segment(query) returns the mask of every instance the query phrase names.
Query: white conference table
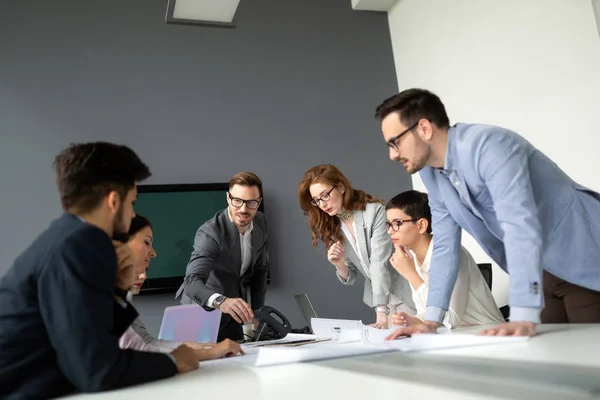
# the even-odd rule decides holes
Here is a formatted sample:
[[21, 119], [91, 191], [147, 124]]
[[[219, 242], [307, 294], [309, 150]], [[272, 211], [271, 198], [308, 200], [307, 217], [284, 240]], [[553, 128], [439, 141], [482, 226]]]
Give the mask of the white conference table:
[[[538, 326], [538, 335], [525, 342], [414, 353], [393, 352], [320, 361], [265, 367], [251, 367], [213, 362], [194, 371], [168, 379], [134, 387], [92, 395], [85, 394], [68, 397], [74, 399], [176, 399], [183, 398], [261, 400], [365, 399], [372, 397], [429, 399], [435, 396], [445, 400], [493, 399], [497, 398], [534, 399], [600, 398], [600, 325], [542, 325]], [[478, 332], [485, 326], [459, 329], [465, 332]]]

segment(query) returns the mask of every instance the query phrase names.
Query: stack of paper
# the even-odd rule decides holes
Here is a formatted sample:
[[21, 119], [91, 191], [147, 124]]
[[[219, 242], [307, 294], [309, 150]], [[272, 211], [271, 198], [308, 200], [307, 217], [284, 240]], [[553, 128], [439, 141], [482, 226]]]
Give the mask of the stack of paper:
[[409, 337], [405, 336], [399, 338], [395, 340], [386, 340], [384, 339], [396, 330], [394, 329], [378, 329], [360, 324], [358, 327], [349, 327], [341, 332], [338, 343], [353, 343], [358, 342], [378, 346], [383, 346], [405, 352], [425, 351], [476, 346], [481, 346], [497, 344], [503, 344], [527, 341], [530, 337], [516, 337], [484, 336], [473, 334], [456, 333], [451, 331], [447, 331], [441, 334], [420, 334]]
[[[395, 330], [389, 329], [382, 330], [363, 325], [361, 321], [326, 319], [313, 318], [311, 323], [314, 335], [289, 335], [285, 338], [278, 341], [250, 343], [242, 346], [246, 352], [247, 356], [230, 358], [223, 362], [249, 366], [266, 366], [347, 357], [393, 351], [413, 352], [487, 345], [512, 343], [526, 341], [529, 337], [506, 337], [484, 336], [472, 334], [455, 333], [451, 331], [435, 334], [421, 334], [410, 337], [404, 337], [390, 341], [384, 339]], [[290, 342], [308, 339], [317, 339], [317, 341], [295, 346]], [[278, 343], [282, 346], [268, 346], [273, 343]]]

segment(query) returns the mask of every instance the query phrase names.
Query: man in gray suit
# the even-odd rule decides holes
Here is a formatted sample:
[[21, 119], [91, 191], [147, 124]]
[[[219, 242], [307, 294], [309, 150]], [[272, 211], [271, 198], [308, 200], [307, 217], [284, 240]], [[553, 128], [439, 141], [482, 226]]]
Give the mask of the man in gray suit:
[[[216, 213], [214, 217], [203, 224], [196, 233], [193, 250], [186, 271], [184, 282], [178, 291], [176, 297], [182, 296], [182, 304], [196, 303], [208, 310], [219, 309], [222, 313], [218, 341], [225, 339], [239, 340], [243, 337], [241, 324], [252, 321], [253, 311], [263, 306], [265, 300], [269, 263], [267, 243], [267, 224], [265, 215], [257, 210], [262, 200], [262, 183], [258, 176], [249, 172], [242, 172], [233, 176], [230, 181], [227, 196], [228, 207]], [[248, 294], [250, 294], [252, 309], [248, 303]]]

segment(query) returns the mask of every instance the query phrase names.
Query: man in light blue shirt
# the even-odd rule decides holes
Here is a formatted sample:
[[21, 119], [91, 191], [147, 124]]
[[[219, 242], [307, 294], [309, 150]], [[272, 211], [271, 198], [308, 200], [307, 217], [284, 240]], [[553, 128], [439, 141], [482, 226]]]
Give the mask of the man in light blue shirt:
[[510, 275], [509, 302], [511, 309], [510, 321], [483, 332], [489, 335], [534, 335], [537, 323], [580, 322], [600, 322], [600, 195], [576, 183], [545, 155], [516, 133], [500, 127], [477, 124], [457, 124], [451, 127], [443, 103], [434, 93], [420, 89], [409, 89], [386, 100], [377, 108], [376, 117], [382, 121], [382, 131], [390, 152], [390, 158], [401, 163], [410, 175], [418, 171], [428, 191], [433, 220], [434, 243], [426, 319], [424, 325], [399, 329], [390, 338], [413, 333], [434, 331], [444, 317], [457, 275], [462, 228], [471, 234], [491, 258]]

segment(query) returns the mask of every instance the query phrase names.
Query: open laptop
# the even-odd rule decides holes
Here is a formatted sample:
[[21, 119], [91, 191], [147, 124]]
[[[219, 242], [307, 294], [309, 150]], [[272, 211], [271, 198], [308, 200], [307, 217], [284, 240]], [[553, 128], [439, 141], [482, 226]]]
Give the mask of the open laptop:
[[196, 304], [167, 307], [165, 309], [158, 338], [163, 340], [176, 341], [181, 341], [205, 343], [215, 343], [217, 339], [221, 317], [221, 313], [219, 310], [207, 311], [202, 307]]
[[311, 326], [311, 318], [318, 318], [313, 306], [308, 297], [306, 293], [296, 294], [295, 299], [308, 325]]

